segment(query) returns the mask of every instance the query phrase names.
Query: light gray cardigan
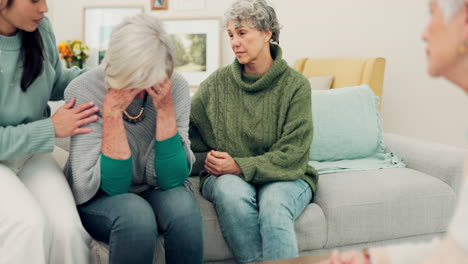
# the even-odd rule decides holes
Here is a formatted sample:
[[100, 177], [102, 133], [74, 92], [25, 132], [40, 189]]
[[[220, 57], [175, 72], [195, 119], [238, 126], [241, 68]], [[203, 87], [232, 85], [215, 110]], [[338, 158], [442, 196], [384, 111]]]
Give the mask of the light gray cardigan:
[[[98, 192], [100, 185], [100, 160], [102, 137], [102, 108], [106, 90], [104, 84], [104, 72], [103, 67], [99, 67], [82, 75], [72, 81], [65, 91], [65, 100], [69, 102], [70, 98], [76, 97], [76, 106], [91, 101], [100, 108], [99, 117], [97, 121], [86, 126], [92, 129], [91, 133], [72, 136], [71, 141], [69, 158], [65, 166], [64, 171], [72, 190], [76, 203], [81, 204], [91, 199]], [[155, 110], [150, 96], [148, 96], [144, 119], [136, 124], [125, 123], [126, 132], [133, 159], [133, 177], [130, 192], [138, 193], [153, 187], [158, 187], [157, 178], [154, 166], [154, 143], [157, 114]], [[187, 82], [180, 74], [174, 73], [172, 77], [172, 95], [174, 103], [178, 132], [182, 140], [190, 169], [195, 160], [194, 156], [190, 148], [190, 142], [188, 136], [188, 128], [190, 112], [190, 93]], [[130, 114], [137, 114], [142, 104], [143, 98], [136, 98], [127, 109]]]

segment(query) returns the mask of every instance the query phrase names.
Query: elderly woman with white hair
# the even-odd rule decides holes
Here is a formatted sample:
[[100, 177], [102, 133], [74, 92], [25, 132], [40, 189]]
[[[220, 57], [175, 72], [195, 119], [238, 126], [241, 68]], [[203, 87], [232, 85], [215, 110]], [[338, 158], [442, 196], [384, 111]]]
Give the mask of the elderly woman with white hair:
[[226, 12], [225, 23], [231, 46], [236, 58], [232, 64], [217, 71], [204, 81], [192, 100], [190, 135], [194, 152], [207, 152], [202, 173], [202, 195], [214, 203], [225, 239], [237, 261], [243, 263], [294, 257], [298, 256], [298, 247], [294, 227], [294, 221], [311, 201], [318, 178], [317, 172], [308, 165], [309, 150], [312, 139], [311, 88], [307, 79], [289, 66], [282, 58], [282, 51], [279, 45], [279, 24], [274, 9], [263, 0], [241, 0], [233, 3], [230, 9]]
[[109, 243], [109, 263], [152, 263], [158, 233], [164, 236], [166, 263], [202, 263], [203, 247], [201, 214], [192, 194], [185, 186], [194, 158], [188, 137], [190, 98], [187, 82], [178, 74], [173, 74], [174, 60], [170, 37], [165, 33], [158, 19], [146, 14], [142, 14], [125, 20], [115, 28], [110, 37], [109, 48], [105, 56], [103, 65], [75, 79], [66, 90], [65, 98], [75, 97], [78, 103], [92, 101], [101, 109], [98, 121], [87, 126], [92, 129], [91, 133], [72, 137], [70, 156], [65, 168], [65, 172], [72, 189], [84, 227], [95, 239]]
[[[466, 166], [464, 177], [459, 193], [457, 207], [446, 236], [442, 239], [435, 239], [429, 243], [411, 244], [406, 244], [360, 251], [353, 251], [341, 253], [335, 252], [324, 264], [443, 264], [468, 264], [468, 171]], [[468, 95], [468, 0], [430, 0], [431, 19], [422, 37], [427, 42], [428, 73], [434, 77], [443, 77], [462, 88]], [[465, 163], [468, 167], [468, 158]]]

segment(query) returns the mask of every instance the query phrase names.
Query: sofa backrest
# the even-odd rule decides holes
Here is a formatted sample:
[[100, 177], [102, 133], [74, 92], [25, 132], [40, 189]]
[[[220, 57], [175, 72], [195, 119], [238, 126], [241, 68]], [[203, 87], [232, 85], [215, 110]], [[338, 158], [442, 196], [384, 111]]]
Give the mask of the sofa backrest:
[[367, 84], [380, 99], [382, 99], [383, 85], [385, 66], [386, 62], [384, 58], [304, 58], [297, 61], [295, 65], [295, 69], [307, 77], [330, 76], [334, 76], [334, 78], [331, 89]]

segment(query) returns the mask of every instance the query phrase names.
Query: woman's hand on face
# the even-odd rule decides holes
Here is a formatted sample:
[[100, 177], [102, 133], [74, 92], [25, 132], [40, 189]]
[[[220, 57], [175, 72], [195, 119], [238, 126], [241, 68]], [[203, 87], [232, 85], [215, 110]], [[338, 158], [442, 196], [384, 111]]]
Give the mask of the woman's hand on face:
[[103, 108], [103, 112], [106, 114], [112, 114], [121, 115], [127, 108], [138, 94], [144, 90], [138, 89], [117, 89], [109, 88], [106, 95], [104, 99]]
[[217, 176], [228, 174], [240, 175], [243, 172], [237, 163], [228, 153], [224, 152], [214, 151], [210, 151], [206, 157], [205, 164], [204, 168], [211, 174]]
[[147, 93], [152, 97], [154, 108], [155, 106], [156, 111], [165, 110], [173, 107], [172, 94], [171, 92], [172, 84], [169, 78], [167, 78], [162, 82], [157, 84], [150, 88], [146, 89]]
[[55, 137], [65, 137], [92, 132], [91, 128], [83, 128], [81, 127], [98, 120], [98, 116], [93, 114], [99, 111], [99, 108], [94, 106], [94, 103], [90, 102], [74, 107], [77, 99], [73, 98], [63, 106], [57, 110], [51, 118], [54, 126], [55, 132]]

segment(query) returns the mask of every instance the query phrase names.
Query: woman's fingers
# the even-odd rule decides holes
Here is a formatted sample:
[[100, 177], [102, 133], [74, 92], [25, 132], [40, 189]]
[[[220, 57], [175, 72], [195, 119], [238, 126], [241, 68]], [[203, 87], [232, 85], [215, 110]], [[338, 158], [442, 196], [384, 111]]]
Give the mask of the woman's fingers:
[[215, 168], [205, 164], [204, 168], [208, 171], [208, 173], [215, 175], [217, 175], [217, 170]]
[[78, 128], [74, 130], [72, 135], [84, 134], [92, 132], [92, 129], [90, 128]]
[[208, 163], [212, 165], [213, 166], [218, 166], [220, 161], [215, 157], [209, 154], [208, 154], [205, 160], [205, 163]]
[[131, 103], [135, 98], [142, 90], [140, 89], [119, 89], [121, 90], [109, 88], [104, 101], [104, 105], [108, 104], [112, 109], [115, 109], [119, 111], [124, 111]]
[[207, 166], [211, 168], [213, 170], [217, 169], [218, 167], [218, 166], [208, 161], [206, 161], [205, 164], [205, 166]]
[[230, 155], [228, 153], [224, 152], [214, 151], [214, 150], [210, 152], [211, 155], [216, 158], [221, 159], [226, 159], [230, 157]]
[[147, 89], [148, 93], [154, 98], [158, 96], [163, 98], [171, 89], [172, 84], [169, 78], [167, 76], [164, 81], [161, 82], [156, 84], [152, 87]]
[[73, 108], [73, 112], [76, 113], [80, 113], [87, 109], [88, 109], [94, 106], [94, 103], [92, 102], [88, 102], [77, 106]]
[[157, 96], [157, 95], [153, 88], [152, 87], [147, 89], [146, 90], [151, 97], [154, 98]]
[[78, 120], [77, 123], [77, 127], [81, 127], [89, 124], [98, 120], [98, 116], [96, 115], [92, 115], [94, 116], [90, 116], [86, 118]]
[[98, 112], [99, 110], [99, 108], [97, 107], [91, 107], [93, 108], [89, 108], [81, 112], [77, 113], [76, 118], [77, 116], [78, 120], [80, 120], [90, 116]]
[[140, 93], [143, 91], [142, 89], [138, 89], [134, 88], [136, 89], [131, 89], [129, 94], [130, 94], [132, 100]]
[[211, 166], [216, 166], [216, 164], [214, 164], [213, 159], [208, 157], [207, 157], [205, 161], [205, 164], [209, 164]]
[[82, 133], [88, 133], [92, 131], [90, 129], [80, 130], [76, 130], [83, 126], [87, 125], [98, 120], [98, 116], [94, 114], [100, 110], [96, 107], [94, 107], [94, 103], [90, 102], [79, 105], [73, 108], [69, 108], [77, 102], [74, 98], [60, 108], [51, 118], [54, 125], [55, 133], [57, 137], [66, 137]]
[[73, 97], [70, 101], [65, 103], [61, 108], [68, 109], [74, 108], [73, 107], [76, 102], [76, 99], [74, 98]]

